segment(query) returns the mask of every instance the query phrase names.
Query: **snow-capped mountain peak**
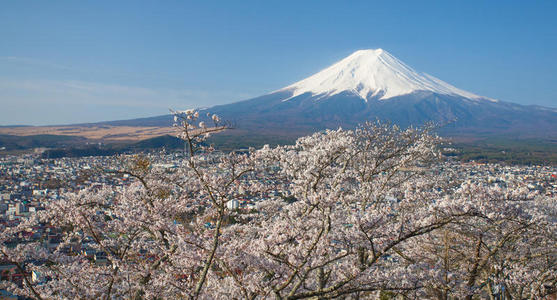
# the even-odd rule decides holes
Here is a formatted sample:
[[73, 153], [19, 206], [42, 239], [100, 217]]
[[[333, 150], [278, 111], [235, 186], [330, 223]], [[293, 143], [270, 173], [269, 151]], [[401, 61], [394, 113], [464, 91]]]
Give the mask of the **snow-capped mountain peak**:
[[359, 50], [329, 67], [305, 79], [295, 83], [281, 90], [293, 91], [292, 98], [308, 92], [321, 98], [345, 92], [351, 92], [366, 100], [374, 98], [383, 100], [420, 91], [428, 91], [440, 94], [459, 96], [470, 99], [476, 99], [485, 98], [457, 88], [443, 81], [425, 73], [419, 73], [399, 60], [383, 49], [370, 49], [366, 50]]

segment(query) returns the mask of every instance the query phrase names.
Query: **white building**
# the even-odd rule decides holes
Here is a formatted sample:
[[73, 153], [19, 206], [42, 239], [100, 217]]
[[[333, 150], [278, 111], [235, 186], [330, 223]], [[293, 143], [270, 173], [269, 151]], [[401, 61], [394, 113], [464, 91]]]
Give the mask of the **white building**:
[[234, 210], [239, 208], [239, 201], [235, 199], [231, 200], [226, 203], [227, 208], [230, 210]]

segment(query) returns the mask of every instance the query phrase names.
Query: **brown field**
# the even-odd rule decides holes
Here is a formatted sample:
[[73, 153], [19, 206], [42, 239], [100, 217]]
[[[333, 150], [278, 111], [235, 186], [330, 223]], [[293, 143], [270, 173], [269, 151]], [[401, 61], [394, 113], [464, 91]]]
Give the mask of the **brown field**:
[[176, 135], [176, 129], [171, 127], [145, 127], [123, 126], [117, 126], [102, 125], [98, 126], [43, 126], [21, 127], [0, 127], [0, 134], [14, 135], [19, 136], [42, 135], [53, 135], [78, 136], [93, 140], [114, 141], [136, 141], [164, 135]]

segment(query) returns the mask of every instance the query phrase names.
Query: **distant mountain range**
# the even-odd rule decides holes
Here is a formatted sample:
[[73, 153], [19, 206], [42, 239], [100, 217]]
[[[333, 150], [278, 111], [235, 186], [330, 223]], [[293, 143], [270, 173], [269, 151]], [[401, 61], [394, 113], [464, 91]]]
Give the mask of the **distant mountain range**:
[[[480, 96], [457, 88], [443, 81], [425, 73], [419, 73], [396, 58], [384, 49], [358, 51], [327, 68], [307, 78], [269, 94], [239, 102], [211, 107], [206, 110], [220, 115], [222, 119], [231, 121], [237, 130], [231, 134], [247, 134], [275, 136], [298, 136], [326, 128], [346, 127], [351, 128], [362, 122], [378, 119], [393, 122], [403, 127], [422, 124], [431, 121], [441, 125], [440, 133], [447, 136], [471, 138], [495, 136], [506, 136], [514, 138], [557, 138], [557, 109], [538, 106], [526, 106]], [[146, 126], [169, 126], [172, 121], [170, 116], [160, 116], [149, 118], [108, 122], [104, 123], [109, 125]]]

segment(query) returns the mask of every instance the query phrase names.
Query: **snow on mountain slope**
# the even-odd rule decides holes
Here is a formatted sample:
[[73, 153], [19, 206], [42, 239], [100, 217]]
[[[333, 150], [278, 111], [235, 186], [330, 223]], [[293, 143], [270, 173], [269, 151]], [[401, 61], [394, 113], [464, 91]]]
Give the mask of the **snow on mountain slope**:
[[383, 100], [398, 96], [409, 94], [418, 91], [428, 91], [440, 94], [459, 96], [469, 99], [485, 99], [492, 100], [457, 88], [443, 81], [425, 73], [418, 73], [383, 49], [358, 50], [337, 63], [309, 77], [280, 90], [293, 92], [292, 98], [308, 92], [321, 98], [335, 95], [346, 91], [351, 92], [366, 100], [376, 98]]

